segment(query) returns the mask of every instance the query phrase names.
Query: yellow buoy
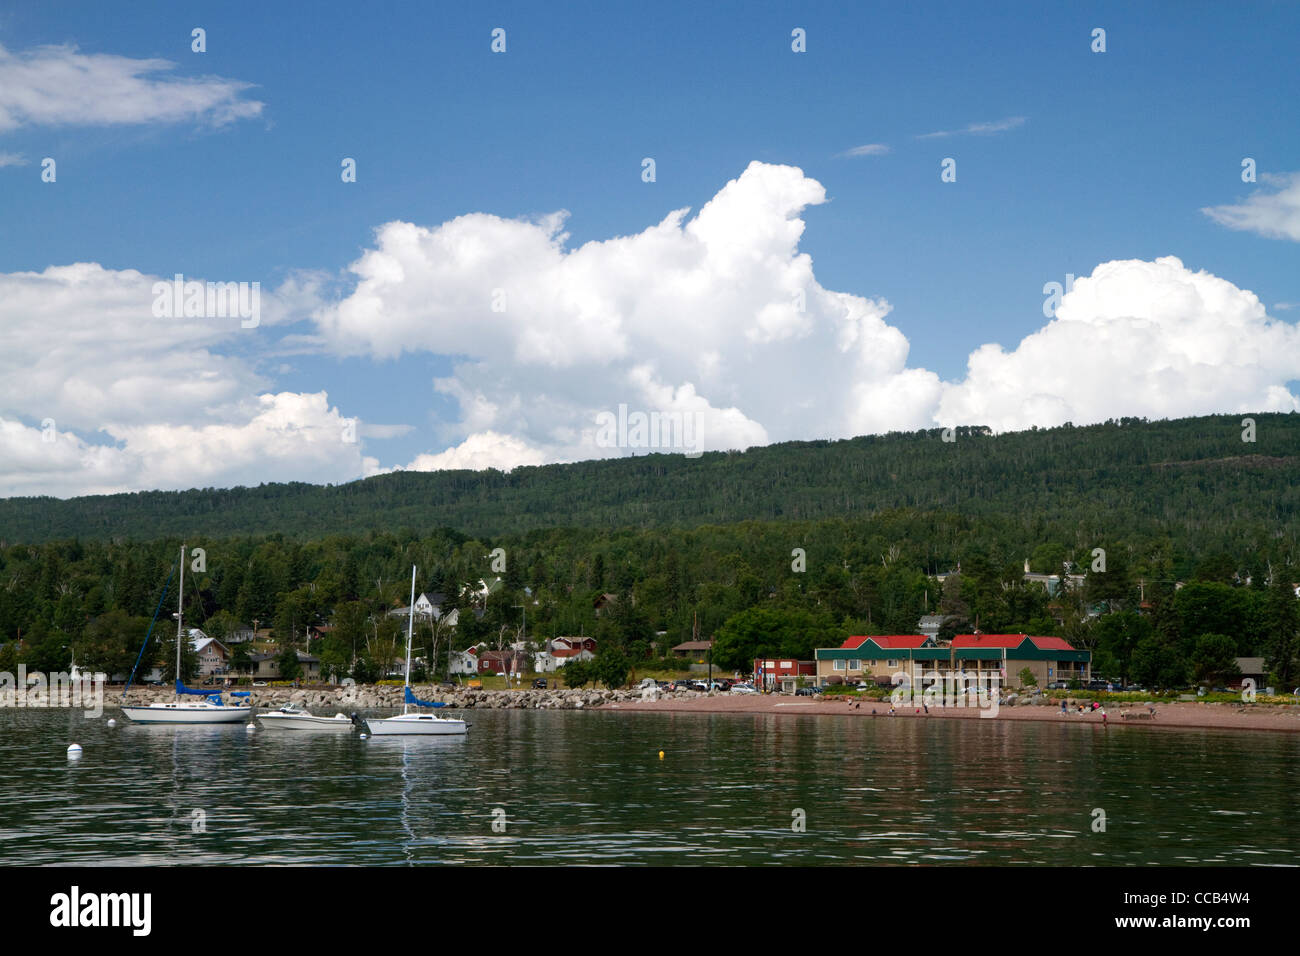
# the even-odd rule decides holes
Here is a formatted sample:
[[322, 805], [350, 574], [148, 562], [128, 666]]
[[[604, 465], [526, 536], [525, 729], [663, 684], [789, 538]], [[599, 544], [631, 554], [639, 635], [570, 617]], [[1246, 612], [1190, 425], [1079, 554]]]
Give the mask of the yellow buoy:
[[665, 755], [664, 751], [660, 750], [658, 755], [660, 760], [663, 760]]

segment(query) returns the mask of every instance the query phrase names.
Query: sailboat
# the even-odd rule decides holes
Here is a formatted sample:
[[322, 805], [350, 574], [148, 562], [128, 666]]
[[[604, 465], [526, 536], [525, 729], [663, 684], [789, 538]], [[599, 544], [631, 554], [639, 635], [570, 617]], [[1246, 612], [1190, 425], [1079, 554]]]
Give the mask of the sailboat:
[[[367, 719], [366, 723], [372, 735], [449, 735], [466, 734], [468, 726], [464, 720], [455, 718], [445, 718], [419, 713], [418, 707], [441, 707], [441, 703], [424, 701], [415, 696], [410, 685], [410, 679], [415, 593], [416, 568], [413, 564], [410, 603], [408, 607], [408, 634], [406, 652], [403, 713], [392, 717]], [[416, 713], [409, 712], [412, 705], [417, 708]]]
[[[220, 693], [185, 687], [181, 677], [181, 657], [182, 641], [186, 640], [183, 624], [183, 584], [186, 547], [182, 544], [180, 555], [180, 578], [178, 598], [175, 685], [177, 700], [170, 702], [155, 702], [145, 706], [122, 706], [122, 713], [134, 721], [145, 723], [197, 723], [204, 724], [241, 722], [251, 714], [252, 706], [247, 704], [224, 704]], [[194, 701], [186, 700], [186, 696], [201, 696], [204, 700]], [[123, 700], [130, 685], [130, 680], [123, 692]], [[152, 625], [145, 643], [147, 647], [152, 630]], [[247, 697], [247, 692], [239, 696]]]

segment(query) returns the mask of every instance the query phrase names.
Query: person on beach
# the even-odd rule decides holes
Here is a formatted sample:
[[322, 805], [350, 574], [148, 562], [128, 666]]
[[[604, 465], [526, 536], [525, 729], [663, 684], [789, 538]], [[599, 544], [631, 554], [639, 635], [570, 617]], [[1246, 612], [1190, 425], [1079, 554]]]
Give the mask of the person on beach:
[[1060, 711], [1062, 716], [1067, 716], [1067, 702], [1063, 699], [1061, 703]]

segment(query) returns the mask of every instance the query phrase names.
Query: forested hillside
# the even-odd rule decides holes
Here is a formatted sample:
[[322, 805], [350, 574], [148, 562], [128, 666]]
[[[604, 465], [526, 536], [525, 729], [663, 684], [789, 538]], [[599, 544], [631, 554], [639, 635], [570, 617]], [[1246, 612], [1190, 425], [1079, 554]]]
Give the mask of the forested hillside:
[[[410, 566], [419, 565], [419, 590], [443, 593], [462, 613], [457, 628], [423, 628], [416, 642], [438, 669], [448, 648], [581, 633], [596, 636], [603, 656], [634, 663], [658, 656], [695, 633], [716, 638], [715, 660], [738, 670], [756, 653], [804, 657], [853, 633], [911, 633], [924, 613], [942, 613], [946, 631], [1055, 633], [1096, 652], [1097, 669], [1164, 685], [1226, 678], [1234, 655], [1264, 655], [1283, 686], [1297, 678], [1297, 601], [1291, 587], [1300, 580], [1300, 415], [1257, 415], [1257, 442], [1243, 443], [1239, 417], [1113, 424], [991, 437], [965, 431], [949, 444], [937, 432], [773, 447], [694, 460], [661, 456], [494, 473], [398, 474], [328, 489], [302, 485], [76, 499], [11, 499], [0, 504], [0, 668], [66, 669], [70, 662], [111, 672], [129, 669], [183, 542], [204, 551], [186, 585], [186, 620], [217, 637], [258, 620], [282, 646], [306, 647], [307, 626], [333, 623], [334, 631], [309, 646], [332, 675], [373, 679], [399, 653], [400, 625], [388, 611], [407, 602]], [[1066, 588], [1057, 594], [1023, 576], [1025, 560]], [[1081, 587], [1058, 580], [1066, 568], [1087, 575]]]
[[1290, 528], [1300, 510], [1300, 415], [1258, 415], [1254, 442], [1243, 442], [1239, 415], [1151, 422], [1137, 420], [989, 436], [976, 429], [960, 429], [950, 443], [936, 430], [829, 442], [785, 443], [738, 453], [709, 453], [697, 459], [659, 455], [484, 472], [396, 473], [338, 486], [295, 484], [86, 497], [68, 500], [28, 498], [0, 499], [0, 541], [11, 544], [59, 539], [152, 539], [164, 536], [222, 536], [276, 532], [304, 540], [331, 534], [449, 526], [472, 535], [512, 535], [539, 528], [671, 528], [747, 521], [865, 518], [894, 508], [1011, 520], [1026, 541], [1085, 533], [1168, 534], [1193, 552], [1208, 549], [1238, 550], [1257, 537]]

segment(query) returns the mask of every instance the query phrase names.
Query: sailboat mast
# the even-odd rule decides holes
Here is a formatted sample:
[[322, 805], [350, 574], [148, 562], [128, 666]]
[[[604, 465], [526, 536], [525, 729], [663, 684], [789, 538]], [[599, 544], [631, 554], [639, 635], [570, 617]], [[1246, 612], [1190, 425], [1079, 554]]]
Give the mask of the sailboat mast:
[[[413, 564], [412, 571], [410, 602], [408, 609], [408, 635], [406, 653], [405, 680], [405, 686], [410, 687], [411, 654], [413, 630], [416, 566]], [[407, 706], [404, 699], [403, 713], [407, 713]]]
[[185, 546], [183, 542], [180, 553], [180, 580], [178, 594], [178, 627], [176, 643], [176, 659], [175, 680], [178, 685], [181, 681], [180, 673], [181, 667], [181, 643], [183, 631], [183, 593]]

